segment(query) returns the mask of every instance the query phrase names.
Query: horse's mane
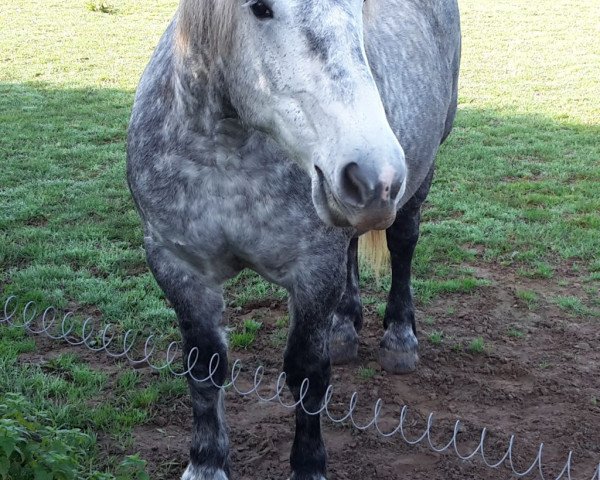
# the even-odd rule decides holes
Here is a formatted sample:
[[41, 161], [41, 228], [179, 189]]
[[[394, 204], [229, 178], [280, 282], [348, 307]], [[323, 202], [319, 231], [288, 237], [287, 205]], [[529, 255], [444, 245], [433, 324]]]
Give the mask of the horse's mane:
[[232, 47], [235, 23], [235, 15], [234, 8], [236, 2], [229, 0], [181, 0], [178, 11], [175, 38], [177, 48], [183, 53], [198, 48], [210, 56], [216, 56], [225, 52]]

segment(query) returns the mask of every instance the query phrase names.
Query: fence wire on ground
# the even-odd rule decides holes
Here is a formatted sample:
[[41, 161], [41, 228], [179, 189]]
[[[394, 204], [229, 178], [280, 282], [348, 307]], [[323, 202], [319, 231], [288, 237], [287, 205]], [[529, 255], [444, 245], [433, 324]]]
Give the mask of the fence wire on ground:
[[[162, 355], [157, 354], [155, 336], [151, 335], [139, 343], [133, 330], [124, 331], [119, 342], [114, 325], [106, 324], [96, 331], [93, 319], [87, 318], [79, 326], [79, 333], [75, 333], [77, 325], [73, 311], [60, 315], [55, 307], [48, 307], [39, 315], [35, 302], [28, 302], [18, 316], [18, 302], [16, 296], [10, 296], [4, 303], [3, 316], [0, 320], [0, 326], [23, 329], [32, 334], [44, 335], [53, 340], [62, 340], [73, 346], [82, 346], [96, 353], [102, 352], [115, 359], [125, 359], [133, 365], [145, 365], [156, 371], [167, 371], [178, 377], [188, 376], [199, 382], [210, 382], [217, 388], [234, 391], [242, 397], [254, 395], [259, 401], [277, 403], [288, 409], [302, 408], [309, 415], [324, 415], [335, 424], [349, 424], [361, 431], [372, 429], [383, 437], [399, 436], [409, 446], [425, 444], [435, 453], [453, 452], [460, 460], [467, 461], [478, 457], [488, 468], [497, 469], [504, 465], [508, 467], [516, 477], [520, 478], [537, 473], [540, 479], [572, 480], [573, 452], [569, 450], [564, 466], [557, 477], [549, 477], [544, 471], [544, 442], [539, 445], [536, 456], [528, 468], [521, 470], [515, 464], [515, 435], [511, 435], [505, 453], [497, 461], [490, 461], [484, 450], [489, 428], [482, 428], [476, 448], [469, 453], [460, 452], [458, 437], [462, 429], [462, 421], [456, 420], [448, 443], [438, 444], [433, 440], [434, 412], [428, 415], [423, 433], [412, 438], [406, 432], [409, 407], [405, 405], [401, 408], [396, 427], [386, 430], [382, 425], [383, 399], [376, 400], [371, 420], [362, 422], [356, 419], [358, 404], [358, 391], [351, 394], [345, 414], [335, 415], [331, 410], [334, 386], [329, 385], [320, 409], [312, 411], [303, 404], [309, 388], [308, 378], [301, 385], [299, 399], [295, 402], [286, 401], [283, 396], [286, 389], [286, 375], [282, 372], [277, 376], [272, 395], [266, 396], [262, 392], [264, 388], [265, 369], [260, 365], [250, 377], [250, 387], [241, 388], [242, 362], [238, 359], [232, 362], [230, 380], [220, 385], [214, 379], [220, 360], [218, 353], [213, 355], [209, 363], [207, 377], [198, 379], [192, 373], [198, 362], [198, 348], [193, 348], [185, 360], [180, 355], [179, 342], [170, 342]], [[590, 479], [600, 480], [600, 462]], [[172, 367], [179, 360], [183, 361], [183, 370]], [[164, 357], [161, 362], [155, 363], [155, 357]]]

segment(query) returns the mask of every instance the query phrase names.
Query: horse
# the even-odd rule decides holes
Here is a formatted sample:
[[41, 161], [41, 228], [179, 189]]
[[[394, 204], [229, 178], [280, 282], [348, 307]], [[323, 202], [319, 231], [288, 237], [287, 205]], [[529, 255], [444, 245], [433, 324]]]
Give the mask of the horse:
[[[127, 138], [127, 180], [143, 225], [147, 262], [157, 282], [177, 314], [184, 353], [196, 352], [197, 360], [188, 379], [193, 411], [193, 431], [189, 463], [182, 480], [227, 480], [230, 475], [229, 447], [222, 388], [227, 372], [227, 340], [222, 323], [223, 283], [248, 267], [289, 292], [290, 324], [283, 362], [287, 385], [297, 401], [302, 394], [302, 405], [296, 408], [295, 434], [290, 459], [292, 480], [320, 480], [326, 478], [326, 451], [317, 414], [330, 381], [331, 364], [347, 362], [356, 357], [362, 317], [358, 278], [358, 236], [366, 237], [365, 253], [380, 260], [389, 249], [392, 279], [379, 352], [380, 366], [392, 373], [412, 372], [418, 364], [418, 345], [410, 282], [412, 257], [419, 235], [420, 207], [429, 192], [437, 151], [452, 129], [456, 111], [461, 38], [457, 0], [182, 0], [141, 78], [135, 98]], [[202, 382], [216, 353], [220, 361], [211, 371], [213, 382]]]

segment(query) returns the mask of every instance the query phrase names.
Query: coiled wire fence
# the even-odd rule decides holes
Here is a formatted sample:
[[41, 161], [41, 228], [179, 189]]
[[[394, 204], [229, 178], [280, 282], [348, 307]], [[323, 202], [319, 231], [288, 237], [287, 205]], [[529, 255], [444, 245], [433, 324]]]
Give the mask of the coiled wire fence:
[[[384, 427], [382, 414], [384, 403], [381, 398], [376, 401], [370, 421], [357, 420], [358, 392], [352, 393], [348, 402], [346, 412], [340, 415], [332, 412], [331, 405], [335, 386], [329, 385], [320, 408], [314, 411], [308, 409], [303, 403], [309, 388], [309, 382], [306, 378], [301, 385], [299, 398], [295, 403], [285, 399], [286, 377], [283, 372], [278, 375], [271, 395], [264, 395], [265, 368], [260, 365], [249, 378], [249, 387], [241, 387], [242, 362], [238, 359], [232, 363], [230, 379], [222, 384], [216, 383], [214, 377], [219, 365], [220, 359], [216, 353], [209, 362], [208, 373], [205, 378], [196, 378], [192, 373], [198, 361], [198, 349], [192, 349], [186, 359], [181, 358], [179, 342], [170, 342], [161, 355], [157, 352], [155, 336], [151, 335], [140, 343], [132, 329], [117, 335], [114, 325], [106, 324], [97, 330], [92, 319], [88, 318], [78, 325], [72, 312], [61, 314], [52, 306], [40, 313], [34, 302], [28, 302], [19, 313], [17, 297], [11, 296], [5, 301], [0, 323], [0, 327], [23, 329], [32, 334], [45, 336], [53, 340], [62, 340], [73, 346], [82, 346], [96, 353], [102, 352], [115, 359], [125, 359], [135, 366], [147, 366], [156, 371], [167, 371], [178, 377], [188, 376], [199, 382], [210, 382], [217, 388], [234, 391], [242, 397], [255, 396], [259, 401], [278, 403], [289, 410], [300, 407], [309, 415], [323, 415], [336, 424], [349, 424], [361, 431], [372, 429], [382, 437], [399, 436], [408, 446], [425, 445], [435, 453], [453, 452], [460, 460], [467, 461], [477, 458], [492, 470], [505, 466], [518, 478], [538, 474], [540, 479], [572, 480], [573, 452], [568, 453], [564, 466], [557, 477], [547, 475], [544, 466], [544, 442], [539, 445], [536, 456], [528, 468], [520, 470], [515, 463], [515, 435], [510, 437], [504, 454], [497, 460], [490, 460], [485, 451], [488, 428], [482, 428], [476, 447], [468, 453], [462, 452], [457, 440], [462, 428], [461, 420], [456, 420], [449, 441], [440, 445], [433, 439], [434, 413], [428, 414], [423, 433], [412, 437], [407, 433], [407, 419], [410, 408], [406, 405], [401, 408], [396, 426], [390, 429]], [[592, 475], [591, 480], [600, 480], [600, 462]], [[173, 367], [182, 360], [184, 369]]]

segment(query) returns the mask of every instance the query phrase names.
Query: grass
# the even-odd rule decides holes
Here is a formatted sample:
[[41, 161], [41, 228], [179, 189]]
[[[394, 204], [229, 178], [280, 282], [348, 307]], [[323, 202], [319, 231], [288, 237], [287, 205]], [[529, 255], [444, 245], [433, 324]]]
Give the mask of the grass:
[[486, 348], [483, 338], [479, 337], [477, 337], [470, 342], [468, 346], [468, 351], [474, 354], [481, 354], [485, 352]]
[[117, 11], [113, 4], [107, 2], [99, 1], [89, 1], [86, 5], [87, 9], [92, 12], [98, 12], [108, 14], [113, 14], [117, 13]]
[[287, 341], [288, 334], [286, 330], [284, 329], [278, 329], [272, 333], [270, 337], [271, 345], [276, 348], [280, 348], [285, 346]]
[[284, 315], [276, 320], [275, 326], [280, 329], [287, 329], [289, 325], [289, 315]]
[[441, 331], [433, 331], [428, 335], [428, 339], [431, 344], [435, 346], [440, 346], [443, 340], [443, 332]]
[[599, 314], [597, 312], [593, 312], [586, 306], [585, 306], [580, 298], [573, 296], [559, 296], [554, 299], [555, 303], [563, 310], [575, 316], [595, 315]]
[[386, 309], [387, 305], [385, 302], [379, 302], [376, 306], [376, 312], [379, 317], [379, 318], [383, 319], [385, 316]]
[[230, 333], [229, 340], [229, 344], [232, 349], [242, 349], [244, 350], [250, 347], [255, 341], [257, 332], [262, 328], [262, 323], [252, 319], [248, 319], [244, 321], [240, 331], [237, 330]]
[[533, 291], [527, 290], [516, 290], [516, 296], [526, 304], [529, 310], [534, 310], [537, 305], [539, 299], [539, 295]]
[[524, 338], [525, 334], [523, 331], [515, 327], [510, 327], [507, 332], [508, 336], [513, 337], [511, 338], [519, 339]]
[[358, 377], [362, 380], [368, 380], [372, 379], [375, 375], [376, 373], [375, 369], [369, 367], [365, 367], [361, 366], [358, 370]]
[[[599, 21], [596, 1], [588, 0], [515, 0], [460, 0], [464, 33], [460, 101], [454, 133], [440, 151], [434, 184], [423, 212], [422, 236], [414, 258], [415, 298], [421, 305], [443, 296], [475, 294], [489, 285], [469, 268], [483, 263], [513, 269], [519, 276], [539, 282], [551, 281], [568, 285], [577, 278], [585, 287], [574, 296], [565, 294], [552, 300], [569, 315], [595, 316], [600, 308], [597, 297], [600, 280], [599, 236], [600, 124], [598, 45], [596, 27]], [[89, 316], [117, 324], [121, 328], [178, 338], [176, 319], [146, 266], [142, 246], [143, 233], [124, 180], [125, 134], [136, 83], [154, 47], [176, 8], [176, 0], [92, 2], [62, 2], [13, 0], [4, 4], [2, 14], [11, 20], [0, 32], [0, 213], [0, 298], [18, 294], [21, 306], [29, 300], [74, 311], [79, 319]], [[35, 344], [20, 332], [0, 330], [0, 404], [6, 403], [6, 391], [24, 396], [34, 416], [48, 418], [48, 427], [81, 428], [91, 439], [81, 462], [103, 471], [116, 473], [124, 455], [104, 452], [94, 439], [97, 432], [115, 444], [130, 445], [133, 429], [151, 419], [157, 405], [187, 394], [185, 381], [161, 377], [148, 384], [128, 369], [111, 376], [93, 369], [70, 354], [41, 365], [23, 363], [18, 355], [33, 351]], [[257, 302], [283, 301], [286, 293], [247, 271], [227, 284], [229, 306], [240, 309]], [[389, 276], [377, 280], [365, 273], [360, 283], [372, 290], [365, 304], [383, 316], [382, 292], [390, 286]], [[232, 348], [249, 348], [260, 327], [243, 325], [232, 333]], [[283, 342], [288, 319], [282, 320], [270, 341]], [[523, 301], [534, 306], [536, 301], [524, 293]], [[456, 343], [450, 348], [460, 352], [465, 346]]]
[[276, 320], [275, 324], [276, 330], [272, 333], [270, 337], [271, 345], [278, 348], [285, 346], [288, 337], [289, 319], [289, 315], [284, 315]]

